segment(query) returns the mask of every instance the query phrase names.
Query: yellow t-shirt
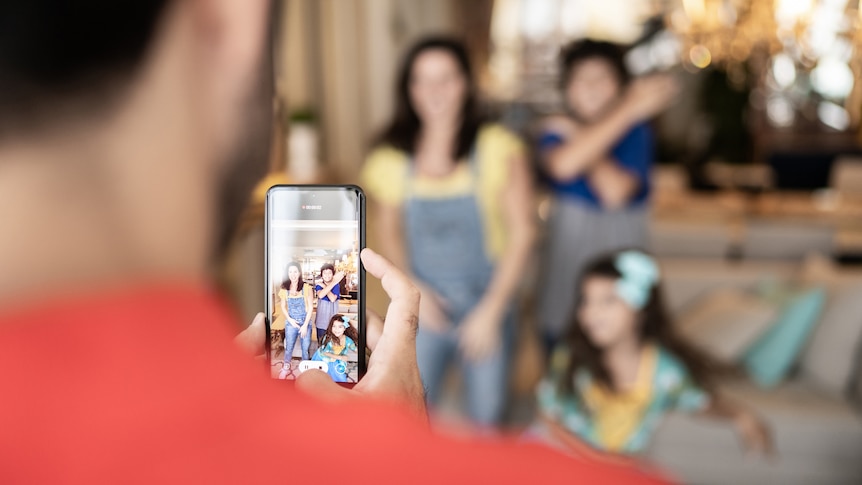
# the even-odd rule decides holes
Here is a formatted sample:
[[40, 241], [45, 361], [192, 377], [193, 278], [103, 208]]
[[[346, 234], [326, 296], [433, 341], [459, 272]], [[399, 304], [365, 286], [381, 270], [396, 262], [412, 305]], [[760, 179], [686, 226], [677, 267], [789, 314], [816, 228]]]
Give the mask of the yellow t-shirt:
[[[525, 146], [519, 137], [499, 124], [489, 124], [481, 127], [476, 140], [476, 158], [478, 177], [476, 182], [477, 198], [484, 227], [486, 252], [491, 260], [497, 260], [505, 249], [507, 234], [501, 201], [510, 176], [510, 165], [512, 158], [525, 155]], [[469, 163], [460, 163], [452, 173], [444, 177], [434, 178], [413, 176], [411, 181], [407, 180], [410, 158], [407, 153], [389, 146], [381, 146], [372, 151], [366, 160], [361, 176], [362, 184], [367, 193], [381, 203], [400, 207], [408, 193], [408, 186], [413, 197], [424, 199], [442, 199], [467, 195], [473, 193], [473, 176]]]
[[585, 402], [590, 408], [595, 410], [595, 426], [597, 437], [610, 451], [619, 452], [628, 441], [637, 429], [641, 427], [644, 416], [652, 398], [652, 381], [656, 370], [657, 358], [657, 349], [651, 345], [644, 349], [634, 386], [625, 392], [613, 392], [595, 383], [590, 386], [583, 397]]

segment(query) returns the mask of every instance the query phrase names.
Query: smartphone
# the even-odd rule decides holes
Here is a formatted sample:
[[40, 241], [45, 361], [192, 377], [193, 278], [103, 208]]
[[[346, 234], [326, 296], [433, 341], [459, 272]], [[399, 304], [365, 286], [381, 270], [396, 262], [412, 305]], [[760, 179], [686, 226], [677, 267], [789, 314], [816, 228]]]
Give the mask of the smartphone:
[[271, 377], [291, 382], [304, 372], [314, 369], [327, 373], [334, 381], [350, 388], [365, 374], [365, 273], [359, 257], [360, 252], [365, 246], [365, 195], [358, 186], [278, 185], [270, 188], [266, 194], [265, 217], [265, 297], [267, 341], [265, 346]]

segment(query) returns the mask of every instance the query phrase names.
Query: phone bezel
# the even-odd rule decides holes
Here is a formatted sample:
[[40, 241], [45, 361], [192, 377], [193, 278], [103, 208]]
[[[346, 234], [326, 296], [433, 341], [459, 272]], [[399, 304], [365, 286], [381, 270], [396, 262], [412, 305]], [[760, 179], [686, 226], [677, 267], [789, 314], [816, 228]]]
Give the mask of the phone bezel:
[[[355, 192], [359, 202], [359, 249], [360, 253], [366, 246], [366, 197], [361, 187], [351, 184], [346, 185], [318, 184], [303, 185], [299, 184], [280, 184], [272, 186], [267, 190], [265, 198], [264, 223], [264, 263], [265, 313], [266, 339], [264, 343], [267, 372], [271, 374], [272, 370], [271, 353], [271, 335], [270, 316], [272, 312], [272, 298], [270, 284], [270, 226], [271, 218], [270, 205], [273, 192], [285, 190], [305, 192], [343, 190]], [[367, 370], [366, 347], [366, 274], [364, 266], [360, 259], [359, 266], [358, 313], [357, 318], [359, 326], [358, 359], [358, 381], [363, 378]], [[337, 383], [345, 387], [353, 387], [356, 383]], [[291, 379], [286, 382], [295, 382]]]

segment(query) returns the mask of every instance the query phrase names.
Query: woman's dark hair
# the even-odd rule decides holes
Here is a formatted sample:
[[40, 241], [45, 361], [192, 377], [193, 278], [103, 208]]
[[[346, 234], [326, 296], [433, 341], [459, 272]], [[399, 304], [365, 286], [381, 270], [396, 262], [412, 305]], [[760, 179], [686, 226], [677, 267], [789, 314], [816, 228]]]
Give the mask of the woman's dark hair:
[[[339, 314], [334, 314], [331, 318], [327, 327], [325, 335], [319, 345], [320, 349], [326, 346], [328, 342], [336, 340], [336, 338], [332, 332], [332, 326], [337, 321], [343, 321], [343, 315]], [[359, 338], [356, 330], [352, 325], [348, 325], [345, 321], [345, 330], [344, 335], [351, 338], [358, 346]]]
[[445, 51], [455, 59], [461, 70], [467, 86], [467, 91], [462, 110], [461, 125], [458, 131], [457, 142], [452, 156], [457, 161], [469, 155], [483, 119], [479, 112], [477, 96], [471, 67], [466, 49], [460, 41], [446, 37], [427, 37], [414, 45], [407, 53], [402, 62], [397, 80], [395, 110], [394, 117], [377, 141], [381, 144], [387, 144], [411, 154], [415, 153], [416, 144], [421, 128], [421, 121], [412, 104], [410, 97], [410, 84], [413, 67], [417, 58], [423, 53], [433, 50]]
[[[334, 265], [330, 263], [325, 263], [321, 268], [321, 278], [324, 271], [328, 270], [335, 274], [336, 270]], [[345, 293], [345, 278], [341, 278], [343, 279], [338, 283], [337, 289], [338, 287], [338, 294], [340, 295]]]
[[564, 91], [571, 80], [575, 68], [583, 61], [590, 59], [600, 59], [608, 63], [614, 71], [621, 86], [627, 85], [631, 79], [631, 75], [624, 61], [625, 49], [621, 46], [607, 42], [586, 39], [572, 42], [562, 48], [560, 56], [560, 86]]
[[295, 267], [299, 270], [299, 275], [298, 287], [294, 291], [298, 292], [302, 291], [305, 283], [303, 279], [301, 265], [295, 261], [291, 261], [286, 268], [285, 275], [285, 279], [281, 286], [284, 290], [290, 291], [290, 287], [291, 283], [289, 276], [289, 271], [291, 267]]
[[[665, 308], [660, 283], [652, 288], [648, 304], [641, 310], [640, 341], [650, 341], [659, 345], [682, 362], [696, 384], [710, 392], [713, 388], [713, 376], [722, 369], [708, 356], [693, 348], [675, 334], [671, 321]], [[565, 394], [574, 394], [574, 376], [579, 369], [585, 369], [596, 382], [610, 390], [615, 390], [610, 374], [602, 361], [602, 351], [592, 343], [584, 332], [576, 308], [568, 337], [569, 361], [560, 383], [560, 390]], [[584, 284], [589, 278], [598, 277], [618, 279], [622, 276], [615, 263], [617, 252], [596, 259], [586, 267], [580, 280], [577, 298], [580, 304]]]

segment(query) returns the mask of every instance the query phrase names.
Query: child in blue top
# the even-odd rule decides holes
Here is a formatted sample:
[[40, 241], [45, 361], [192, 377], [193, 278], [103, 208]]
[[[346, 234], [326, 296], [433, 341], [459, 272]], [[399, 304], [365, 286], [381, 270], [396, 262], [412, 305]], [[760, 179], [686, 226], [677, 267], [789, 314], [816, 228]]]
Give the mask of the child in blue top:
[[539, 299], [538, 317], [548, 352], [560, 339], [572, 310], [570, 294], [574, 293], [577, 278], [586, 263], [600, 254], [624, 248], [643, 247], [646, 242], [647, 207], [650, 191], [650, 173], [654, 158], [653, 137], [647, 121], [665, 109], [676, 94], [676, 82], [668, 75], [653, 75], [633, 80], [625, 65], [621, 47], [605, 42], [581, 39], [562, 48], [560, 68], [563, 114], [544, 119], [538, 141], [538, 149], [543, 173], [554, 197], [548, 222], [542, 288]]
[[672, 409], [707, 414], [727, 419], [735, 426], [747, 448], [769, 453], [772, 443], [766, 425], [751, 413], [718, 397], [709, 385], [709, 367], [706, 360], [678, 339], [674, 334], [661, 302], [658, 267], [653, 258], [640, 251], [626, 250], [597, 259], [587, 266], [580, 281], [579, 300], [567, 343], [553, 355], [550, 375], [539, 384], [538, 400], [542, 421], [537, 429], [558, 443], [578, 451], [583, 442], [597, 450], [628, 454], [643, 452], [663, 416]]
[[348, 364], [351, 359], [356, 360], [358, 336], [356, 329], [350, 323], [350, 317], [335, 313], [331, 318], [325, 334], [318, 349], [313, 356], [311, 360], [327, 362], [328, 366], [328, 373], [334, 382], [348, 382]]
[[317, 298], [317, 303], [315, 319], [318, 346], [321, 343], [325, 335], [332, 316], [338, 313], [340, 296], [342, 292], [343, 282], [345, 275], [343, 272], [336, 272], [334, 265], [330, 263], [326, 263], [321, 268], [322, 284], [315, 285], [315, 290]]

